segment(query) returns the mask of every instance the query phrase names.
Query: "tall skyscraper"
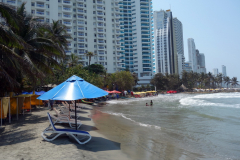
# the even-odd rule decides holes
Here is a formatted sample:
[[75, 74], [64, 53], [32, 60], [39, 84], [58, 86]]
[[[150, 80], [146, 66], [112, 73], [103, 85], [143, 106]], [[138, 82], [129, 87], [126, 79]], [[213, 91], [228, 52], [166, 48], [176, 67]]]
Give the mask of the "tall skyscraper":
[[173, 38], [174, 48], [175, 68], [175, 72], [181, 75], [181, 74], [183, 70], [185, 61], [184, 52], [183, 34], [183, 29], [181, 21], [179, 21], [176, 17], [174, 18], [173, 19]]
[[197, 61], [196, 50], [195, 43], [193, 38], [189, 38], [188, 41], [188, 48], [189, 62], [191, 62], [192, 66], [192, 70], [193, 72], [197, 72]]
[[213, 75], [216, 76], [219, 74], [218, 69], [219, 68], [214, 68], [213, 71]]
[[163, 73], [163, 74], [167, 73], [172, 74], [177, 73], [181, 73], [184, 65], [185, 57], [184, 59], [183, 42], [183, 34], [182, 23], [176, 18], [172, 18], [172, 13], [170, 10], [164, 11], [165, 10], [161, 10], [159, 11], [155, 11], [154, 14], [154, 31], [156, 58], [156, 73]]
[[222, 65], [222, 76], [225, 77], [227, 76], [226, 67], [225, 65]]
[[205, 59], [205, 55], [202, 53], [199, 54], [200, 64], [200, 74], [201, 72], [206, 73]]
[[90, 64], [102, 64], [109, 74], [128, 68], [130, 71], [138, 74], [139, 84], [147, 84], [149, 83], [153, 73], [153, 65], [152, 67], [154, 45], [152, 41], [153, 37], [152, 0], [83, 0], [24, 0], [20, 1], [16, 0], [3, 0], [3, 2], [11, 5], [17, 7], [23, 2], [27, 2], [25, 6], [26, 8], [26, 12], [38, 17], [40, 22], [50, 23], [54, 20], [58, 20], [63, 24], [67, 26], [67, 32], [71, 35], [72, 39], [68, 39], [68, 45], [69, 49], [65, 51], [67, 55], [73, 53], [77, 54], [80, 58], [79, 62], [85, 66], [89, 65], [87, 57], [84, 53], [88, 52], [92, 52], [96, 55], [91, 60]]

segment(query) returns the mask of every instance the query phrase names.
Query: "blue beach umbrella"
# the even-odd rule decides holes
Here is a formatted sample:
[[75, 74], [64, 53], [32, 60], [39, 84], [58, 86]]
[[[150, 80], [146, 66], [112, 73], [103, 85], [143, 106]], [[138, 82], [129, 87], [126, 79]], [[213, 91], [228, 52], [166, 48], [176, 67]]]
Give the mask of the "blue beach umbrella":
[[69, 78], [65, 81], [47, 92], [37, 98], [37, 99], [44, 100], [64, 100], [66, 101], [75, 100], [75, 116], [76, 128], [77, 130], [76, 107], [76, 100], [82, 99], [85, 98], [94, 98], [101, 97], [109, 94], [105, 91], [87, 82], [81, 78], [77, 76], [73, 75], [73, 76]]

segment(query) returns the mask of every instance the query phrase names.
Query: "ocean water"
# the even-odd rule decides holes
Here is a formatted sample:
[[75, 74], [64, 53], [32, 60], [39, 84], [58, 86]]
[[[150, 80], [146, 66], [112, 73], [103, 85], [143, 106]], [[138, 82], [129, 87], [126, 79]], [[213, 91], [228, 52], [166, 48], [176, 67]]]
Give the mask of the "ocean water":
[[[240, 93], [216, 93], [214, 94], [182, 94], [160, 95], [157, 97], [139, 98], [135, 98], [124, 100], [116, 100], [108, 101], [108, 105], [107, 105], [98, 109], [102, 112], [110, 114], [120, 119], [124, 119], [126, 123], [132, 124], [134, 132], [129, 129], [126, 131], [130, 135], [134, 134], [134, 138], [129, 138], [131, 141], [127, 145], [132, 147], [133, 152], [139, 152], [143, 159], [154, 159], [157, 157], [165, 157], [165, 159], [232, 159], [240, 159]], [[141, 150], [145, 150], [145, 154], [138, 150], [136, 146], [141, 146]], [[151, 99], [153, 102], [153, 106], [146, 106], [146, 103], [150, 104]], [[133, 142], [133, 139], [137, 137], [137, 141]]]

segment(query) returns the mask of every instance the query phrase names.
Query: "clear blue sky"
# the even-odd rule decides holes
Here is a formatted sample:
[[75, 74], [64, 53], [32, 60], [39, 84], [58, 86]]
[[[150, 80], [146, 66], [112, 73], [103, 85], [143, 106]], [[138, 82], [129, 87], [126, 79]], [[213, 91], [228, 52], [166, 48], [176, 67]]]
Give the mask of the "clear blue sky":
[[207, 72], [212, 72], [214, 68], [218, 68], [219, 72], [222, 72], [221, 66], [225, 65], [227, 70], [227, 74], [230, 78], [237, 77], [240, 82], [240, 16], [240, 0], [152, 0], [153, 6], [153, 11], [159, 10], [161, 9], [165, 10], [170, 9], [170, 4], [173, 16], [178, 18], [182, 22], [183, 26], [184, 52], [186, 60], [188, 60], [188, 56], [187, 41], [188, 38], [193, 38], [195, 42], [196, 47], [200, 52], [205, 54], [205, 60], [206, 64]]

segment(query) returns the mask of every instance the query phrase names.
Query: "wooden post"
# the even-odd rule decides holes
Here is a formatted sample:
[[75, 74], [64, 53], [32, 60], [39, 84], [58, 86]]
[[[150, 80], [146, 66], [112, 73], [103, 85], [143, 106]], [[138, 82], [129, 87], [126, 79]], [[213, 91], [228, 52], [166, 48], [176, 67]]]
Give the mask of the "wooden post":
[[10, 103], [10, 97], [9, 99], [9, 123], [11, 123], [11, 111], [10, 106], [11, 108]]
[[18, 96], [17, 98], [17, 121], [18, 119]]
[[3, 110], [2, 102], [2, 98], [1, 101], [1, 128], [2, 126], [2, 108]]

